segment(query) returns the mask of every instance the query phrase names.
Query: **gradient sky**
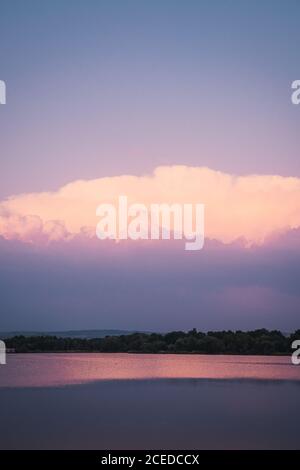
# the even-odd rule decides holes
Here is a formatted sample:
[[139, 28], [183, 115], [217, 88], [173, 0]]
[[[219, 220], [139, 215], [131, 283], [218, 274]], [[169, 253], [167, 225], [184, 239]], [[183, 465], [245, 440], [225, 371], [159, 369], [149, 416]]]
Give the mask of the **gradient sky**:
[[[252, 328], [264, 326], [288, 330], [299, 327], [300, 303], [299, 279], [300, 173], [299, 144], [300, 108], [291, 104], [291, 83], [299, 78], [300, 4], [298, 0], [209, 0], [96, 1], [90, 0], [2, 0], [0, 7], [0, 78], [7, 84], [7, 104], [0, 107], [0, 291], [2, 302], [0, 329], [121, 328], [159, 329], [190, 328]], [[163, 166], [171, 173], [174, 165], [211, 169], [220, 173], [225, 182], [231, 177], [232, 195], [240, 204], [237, 221], [229, 238], [224, 227], [221, 186], [215, 183], [220, 213], [214, 209], [207, 213], [212, 229], [208, 234], [218, 243], [191, 258], [175, 247], [108, 247], [107, 251], [100, 245], [77, 239], [67, 243], [56, 224], [56, 245], [41, 244], [36, 219], [27, 232], [28, 217], [39, 217], [42, 225], [57, 218], [70, 230], [70, 218], [63, 200], [56, 217], [51, 213], [53, 196], [37, 209], [38, 194], [29, 202], [25, 194], [55, 191], [77, 180], [93, 180], [121, 175], [152, 175], [155, 168]], [[254, 180], [249, 189], [253, 207], [236, 191], [235, 176], [254, 175], [281, 175]], [[263, 235], [279, 237], [280, 242], [268, 241], [250, 249], [236, 244], [240, 237], [257, 242], [264, 220]], [[8, 225], [3, 220], [9, 211], [18, 211]], [[242, 213], [253, 224], [246, 228], [239, 218]], [[230, 199], [229, 212], [236, 213], [236, 207]], [[76, 196], [84, 197], [88, 184]], [[25, 192], [8, 203], [5, 199]], [[280, 222], [275, 211], [280, 204]], [[71, 203], [77, 208], [75, 196]], [[175, 184], [181, 186], [180, 177]]]

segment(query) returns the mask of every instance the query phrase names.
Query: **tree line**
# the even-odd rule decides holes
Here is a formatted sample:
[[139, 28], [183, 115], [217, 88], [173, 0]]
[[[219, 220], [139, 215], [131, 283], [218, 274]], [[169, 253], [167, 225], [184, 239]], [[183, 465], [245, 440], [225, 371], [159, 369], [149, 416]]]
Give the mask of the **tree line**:
[[165, 334], [155, 333], [135, 333], [124, 335], [90, 339], [80, 338], [63, 338], [55, 336], [27, 336], [19, 335], [5, 340], [6, 347], [14, 349], [17, 353], [38, 352], [68, 352], [75, 351], [79, 352], [126, 353], [187, 353], [210, 354], [224, 354], [267, 355], [292, 354], [291, 344], [296, 339], [300, 339], [300, 330], [296, 330], [293, 334], [285, 335], [277, 330], [269, 331], [265, 329], [261, 329], [250, 331], [211, 331], [204, 333], [194, 328], [188, 332], [174, 331]]

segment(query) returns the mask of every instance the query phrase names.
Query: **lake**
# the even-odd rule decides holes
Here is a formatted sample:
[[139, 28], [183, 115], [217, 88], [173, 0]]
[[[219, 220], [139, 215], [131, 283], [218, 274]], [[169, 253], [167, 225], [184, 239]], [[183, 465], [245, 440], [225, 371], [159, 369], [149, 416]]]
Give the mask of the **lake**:
[[218, 449], [300, 449], [299, 429], [300, 419], [300, 366], [292, 365], [290, 357], [182, 355], [60, 353], [56, 354], [12, 354], [7, 356], [7, 365], [0, 367], [0, 449], [7, 449]]

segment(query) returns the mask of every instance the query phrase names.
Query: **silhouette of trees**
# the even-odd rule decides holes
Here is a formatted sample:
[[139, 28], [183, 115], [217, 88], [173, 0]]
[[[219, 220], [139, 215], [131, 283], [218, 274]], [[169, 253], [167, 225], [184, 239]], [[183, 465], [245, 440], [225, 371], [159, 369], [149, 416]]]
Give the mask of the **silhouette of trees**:
[[250, 354], [255, 355], [290, 354], [292, 341], [300, 338], [300, 330], [296, 330], [292, 335], [284, 335], [278, 330], [269, 331], [265, 329], [250, 331], [210, 331], [206, 333], [198, 331], [194, 328], [188, 332], [174, 331], [164, 334], [154, 333], [135, 333], [117, 336], [107, 336], [103, 338], [88, 339], [82, 338], [63, 338], [55, 336], [33, 336], [27, 337], [22, 335], [9, 338], [5, 340], [7, 348], [14, 348], [16, 352], [53, 352], [62, 351], [96, 352], [109, 353], [114, 352], [123, 353], [127, 352], [144, 353], [188, 353], [211, 354]]

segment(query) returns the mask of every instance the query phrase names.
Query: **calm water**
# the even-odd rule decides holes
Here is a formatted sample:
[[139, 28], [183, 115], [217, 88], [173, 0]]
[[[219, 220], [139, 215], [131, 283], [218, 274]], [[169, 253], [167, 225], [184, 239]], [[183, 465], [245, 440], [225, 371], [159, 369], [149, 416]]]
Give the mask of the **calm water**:
[[247, 356], [234, 356], [220, 355], [216, 356], [204, 355], [163, 355], [141, 354], [99, 354], [95, 353], [87, 354], [59, 353], [61, 354], [24, 354], [8, 355], [6, 366], [0, 368], [0, 387], [7, 386], [11, 387], [56, 386], [87, 383], [102, 380], [135, 379], [157, 379], [170, 378], [183, 379], [187, 378], [204, 379], [249, 379], [300, 380], [300, 367], [292, 365], [290, 357]]
[[300, 448], [299, 428], [300, 418], [299, 398], [300, 394], [300, 366], [293, 366], [289, 357], [234, 356], [147, 355], [106, 354], [30, 354], [26, 355], [9, 355], [7, 366], [0, 366], [0, 449], [43, 449], [47, 448], [124, 449], [146, 448], [167, 449], [261, 448], [290, 449]]

